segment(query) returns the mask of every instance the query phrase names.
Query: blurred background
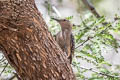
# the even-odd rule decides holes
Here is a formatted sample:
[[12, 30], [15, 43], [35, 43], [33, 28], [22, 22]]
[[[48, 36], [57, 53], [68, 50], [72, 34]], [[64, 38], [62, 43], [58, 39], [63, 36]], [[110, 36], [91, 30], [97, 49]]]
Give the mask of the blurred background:
[[[75, 75], [76, 73], [77, 80], [120, 80], [119, 73], [120, 75], [120, 50], [119, 46], [120, 40], [120, 34], [119, 30], [120, 25], [119, 23], [120, 21], [114, 21], [116, 17], [120, 15], [120, 0], [88, 0], [94, 7], [100, 16], [103, 16], [100, 18], [99, 19], [94, 16], [85, 4], [83, 4], [82, 0], [35, 0], [35, 2], [39, 11], [40, 11], [42, 15], [48, 26], [49, 31], [54, 35], [60, 30], [60, 25], [56, 22], [53, 20], [51, 20], [51, 17], [60, 18], [65, 18], [70, 20], [72, 24], [77, 25], [73, 28], [73, 32], [75, 37], [76, 47], [80, 45], [82, 43], [86, 42], [84, 46], [81, 46], [78, 48], [76, 50], [72, 65]], [[7, 67], [4, 72], [2, 72], [5, 66], [6, 66], [7, 62], [3, 57], [2, 53], [1, 55], [0, 53], [0, 71], [3, 74], [0, 76], [0, 80], [8, 80], [9, 78], [10, 77], [14, 75], [13, 72], [15, 72], [8, 64]], [[111, 23], [109, 24], [112, 25], [112, 28], [105, 28], [109, 25], [101, 25], [105, 22]], [[90, 41], [88, 40], [87, 42], [87, 38], [90, 36], [94, 37], [92, 36], [95, 34], [94, 39], [93, 37]], [[103, 33], [100, 32], [100, 30], [102, 30], [104, 29], [106, 30], [103, 37]], [[98, 26], [98, 29], [94, 27]], [[98, 30], [96, 31], [94, 33], [94, 30]], [[97, 33], [97, 38], [96, 36]], [[99, 36], [98, 34], [99, 32]]]
[[[90, 12], [82, 2], [81, 0], [35, 0], [36, 2], [36, 4], [39, 10], [43, 15], [44, 19], [49, 21], [49, 17], [52, 16], [56, 16], [58, 17], [51, 6], [55, 6], [56, 8], [59, 12], [62, 18], [70, 16], [74, 16], [74, 21], [75, 23], [80, 21], [76, 20], [80, 17], [78, 16], [85, 16], [83, 17], [87, 16], [84, 14], [89, 14]], [[89, 2], [93, 4], [100, 15], [103, 15], [110, 19], [113, 18], [114, 18], [115, 14], [120, 14], [120, 4], [119, 6], [120, 0], [88, 0]]]

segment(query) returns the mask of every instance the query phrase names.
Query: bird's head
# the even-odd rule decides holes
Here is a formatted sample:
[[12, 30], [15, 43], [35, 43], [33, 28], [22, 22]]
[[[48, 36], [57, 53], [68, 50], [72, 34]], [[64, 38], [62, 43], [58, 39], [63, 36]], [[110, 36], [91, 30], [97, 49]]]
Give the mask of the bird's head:
[[72, 29], [72, 25], [69, 20], [64, 19], [60, 19], [52, 18], [52, 19], [57, 21], [61, 26], [61, 28], [66, 29]]

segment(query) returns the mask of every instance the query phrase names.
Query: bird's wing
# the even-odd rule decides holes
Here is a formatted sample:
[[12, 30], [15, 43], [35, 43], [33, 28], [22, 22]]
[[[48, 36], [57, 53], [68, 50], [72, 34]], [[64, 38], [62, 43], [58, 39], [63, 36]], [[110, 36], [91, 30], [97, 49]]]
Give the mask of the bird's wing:
[[71, 54], [74, 55], [75, 46], [75, 42], [73, 34], [71, 34]]
[[72, 63], [72, 59], [74, 54], [75, 46], [74, 37], [72, 33], [71, 35], [71, 39], [70, 43], [71, 51], [71, 55], [69, 57], [70, 61], [70, 65]]

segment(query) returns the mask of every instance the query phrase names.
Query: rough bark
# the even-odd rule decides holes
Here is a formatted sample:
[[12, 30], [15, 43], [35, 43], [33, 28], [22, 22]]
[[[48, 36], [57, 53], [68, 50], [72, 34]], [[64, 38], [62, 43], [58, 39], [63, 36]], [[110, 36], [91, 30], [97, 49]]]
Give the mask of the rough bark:
[[57, 43], [54, 40], [47, 28], [47, 26], [40, 13], [36, 7], [34, 0], [0, 0], [0, 49], [4, 54], [6, 58], [12, 67], [14, 68], [21, 79], [22, 80], [75, 80], [75, 76], [74, 75], [71, 67], [68, 60], [67, 61], [66, 56], [59, 47]]

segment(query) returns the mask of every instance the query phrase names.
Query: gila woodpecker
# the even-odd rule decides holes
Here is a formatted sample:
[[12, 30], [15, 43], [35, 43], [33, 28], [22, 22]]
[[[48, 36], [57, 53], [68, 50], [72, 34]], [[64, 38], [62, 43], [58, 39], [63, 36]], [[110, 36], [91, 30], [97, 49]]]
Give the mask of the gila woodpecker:
[[52, 18], [55, 20], [59, 23], [61, 27], [61, 31], [56, 34], [55, 39], [57, 43], [58, 43], [60, 47], [63, 51], [64, 52], [66, 52], [67, 56], [68, 60], [69, 59], [71, 65], [72, 59], [72, 57], [74, 53], [75, 45], [74, 41], [74, 37], [72, 33], [72, 25], [69, 20], [63, 19], [58, 19]]

